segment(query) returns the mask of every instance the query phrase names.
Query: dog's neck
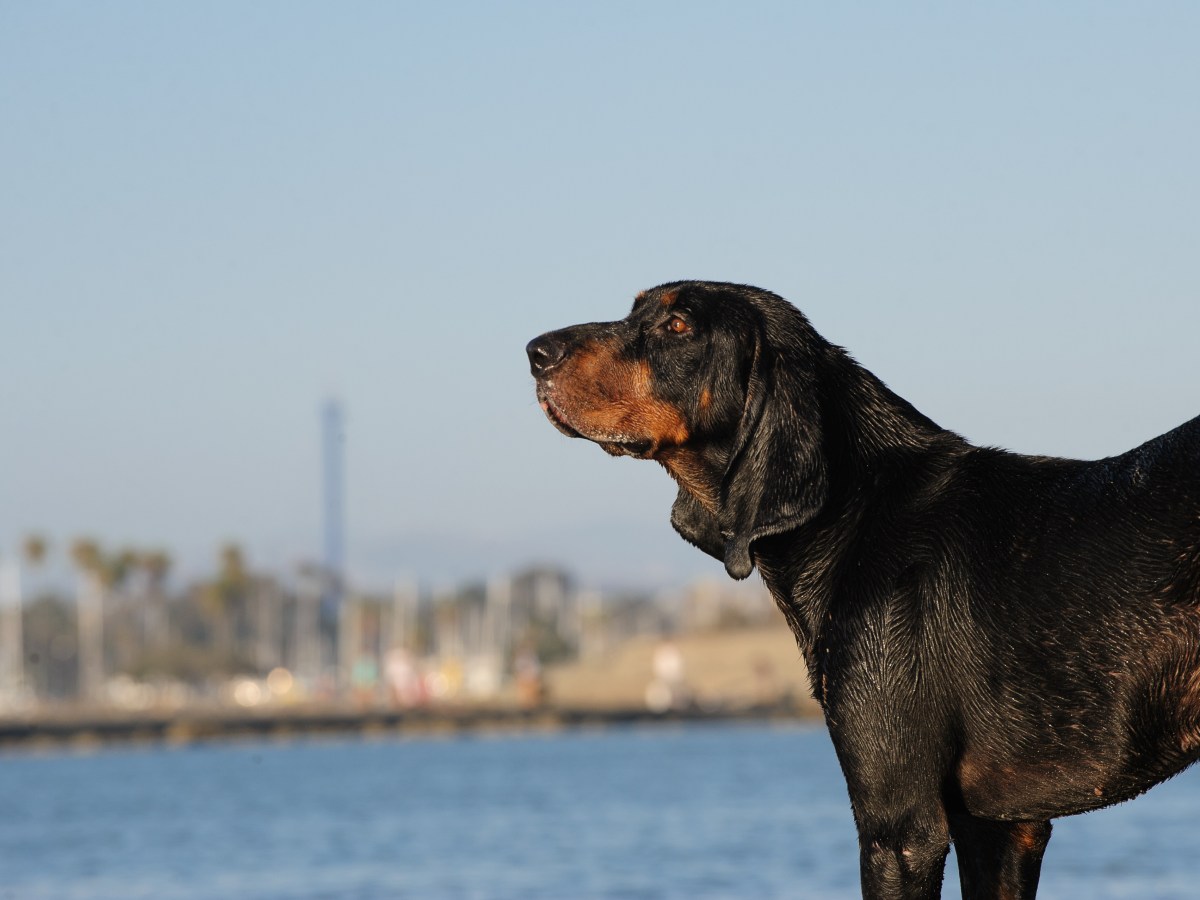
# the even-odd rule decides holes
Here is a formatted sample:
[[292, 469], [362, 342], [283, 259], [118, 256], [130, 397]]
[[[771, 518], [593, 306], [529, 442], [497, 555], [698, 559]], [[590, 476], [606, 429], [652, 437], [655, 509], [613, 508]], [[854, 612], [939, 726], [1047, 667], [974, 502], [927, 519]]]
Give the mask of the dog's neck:
[[[838, 348], [828, 344], [815, 369], [813, 404], [818, 408], [822, 456], [839, 463], [828, 467], [829, 489], [824, 505], [810, 521], [795, 531], [754, 543], [754, 560], [806, 653], [832, 601], [832, 575], [858, 530], [857, 522], [868, 520], [872, 497], [918, 489], [917, 481], [930, 475], [930, 468], [920, 462], [921, 458], [948, 460], [969, 447], [960, 437], [939, 427]], [[713, 518], [719, 520], [721, 489], [734, 448], [733, 433], [699, 443], [663, 448], [655, 457], [683, 489], [690, 493]]]
[[687, 491], [715, 518], [719, 518], [719, 501], [720, 487], [731, 451], [729, 447], [715, 442], [699, 447], [687, 445], [665, 448], [656, 456], [656, 460], [663, 466], [680, 487]]
[[938, 426], [838, 348], [831, 347], [817, 378], [818, 385], [837, 385], [839, 389], [820, 393], [822, 453], [840, 463], [829, 468], [829, 494], [821, 511], [797, 531], [757, 542], [753, 553], [761, 576], [783, 611], [805, 654], [809, 653], [836, 597], [833, 590], [834, 576], [871, 516], [875, 498], [919, 491], [923, 482], [936, 477], [937, 461], [953, 460], [971, 447], [961, 437]]
[[[819, 393], [812, 401], [819, 405], [824, 455], [851, 463], [837, 468], [851, 473], [851, 483], [833, 486], [833, 493], [856, 494], [861, 479], [882, 477], [911, 455], [951, 449], [949, 445], [967, 445], [956, 434], [942, 429], [842, 351], [831, 344], [818, 372], [817, 384], [839, 384], [844, 392]], [[693, 495], [707, 511], [717, 517], [721, 485], [733, 450], [733, 435], [710, 439], [699, 445], [692, 443], [664, 448], [654, 457], [684, 489]]]
[[860, 477], [878, 474], [879, 467], [890, 468], [896, 456], [950, 449], [947, 445], [966, 444], [959, 436], [942, 428], [890, 389], [878, 378], [860, 365], [839, 348], [832, 348], [823, 364], [830, 374], [818, 378], [819, 385], [838, 385], [838, 390], [823, 394], [820, 400], [825, 452], [839, 454], [841, 459], [850, 463], [849, 471]]

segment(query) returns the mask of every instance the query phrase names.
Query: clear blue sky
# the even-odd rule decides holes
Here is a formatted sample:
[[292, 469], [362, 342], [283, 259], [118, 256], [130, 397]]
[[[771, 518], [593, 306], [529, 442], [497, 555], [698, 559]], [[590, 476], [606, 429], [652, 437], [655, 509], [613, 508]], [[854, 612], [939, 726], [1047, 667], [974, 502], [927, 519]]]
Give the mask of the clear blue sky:
[[522, 347], [535, 334], [570, 323], [622, 317], [637, 290], [684, 276], [750, 282], [783, 294], [918, 408], [973, 440], [1023, 451], [1095, 457], [1117, 453], [1200, 413], [1200, 8], [1194, 4], [770, 4], [0, 3], [0, 553], [37, 528], [62, 545], [75, 535], [172, 548], [184, 573], [205, 569], [222, 539], [242, 540], [253, 562], [278, 569], [319, 553], [318, 407], [333, 392], [348, 408], [349, 562], [357, 579], [380, 585], [401, 572], [435, 582], [556, 559], [596, 583], [667, 583], [721, 568], [676, 538], [667, 521], [674, 486], [656, 465], [612, 458], [552, 430], [535, 404]]

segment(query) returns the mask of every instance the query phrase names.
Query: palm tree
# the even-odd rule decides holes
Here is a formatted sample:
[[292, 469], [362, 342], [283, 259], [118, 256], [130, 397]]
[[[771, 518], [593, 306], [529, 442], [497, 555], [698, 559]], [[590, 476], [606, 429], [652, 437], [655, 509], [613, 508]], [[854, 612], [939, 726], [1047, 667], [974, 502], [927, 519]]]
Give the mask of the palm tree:
[[217, 578], [205, 589], [205, 603], [212, 627], [213, 642], [221, 665], [231, 669], [236, 666], [237, 648], [235, 644], [238, 623], [249, 579], [241, 546], [235, 543], [227, 543], [219, 550], [220, 564]]
[[81, 699], [92, 701], [99, 699], [104, 673], [103, 613], [105, 586], [104, 560], [99, 545], [93, 539], [77, 538], [71, 545], [70, 556], [80, 576], [77, 595], [78, 659], [79, 678], [78, 693]]
[[140, 630], [136, 606], [141, 599], [136, 586], [130, 583], [140, 571], [140, 552], [130, 546], [111, 554], [101, 554], [100, 574], [107, 601], [104, 618], [105, 646], [106, 653], [105, 672], [127, 672], [136, 662], [140, 654]]
[[78, 538], [72, 542], [70, 549], [70, 555], [73, 562], [80, 571], [94, 571], [98, 566], [101, 558], [98, 544], [90, 538]]
[[31, 533], [26, 536], [23, 543], [23, 555], [31, 567], [38, 567], [44, 562], [48, 551], [48, 542], [42, 535]]
[[105, 557], [103, 566], [105, 579], [110, 587], [119, 588], [125, 584], [138, 567], [140, 556], [137, 550], [128, 547], [111, 556]]
[[146, 606], [144, 625], [145, 651], [149, 658], [160, 664], [165, 660], [169, 635], [169, 624], [166, 603], [165, 585], [172, 563], [169, 553], [161, 549], [143, 552], [139, 558], [139, 566], [146, 576], [148, 594]]
[[[6, 680], [11, 687], [19, 688], [26, 683], [25, 674], [25, 657], [23, 626], [23, 605], [19, 571], [14, 568], [11, 603], [11, 607], [5, 608], [5, 616], [8, 620], [4, 626], [5, 642], [5, 655], [8, 669]], [[43, 536], [33, 533], [25, 536], [22, 545], [22, 554], [31, 571], [40, 568], [47, 554], [48, 542]]]

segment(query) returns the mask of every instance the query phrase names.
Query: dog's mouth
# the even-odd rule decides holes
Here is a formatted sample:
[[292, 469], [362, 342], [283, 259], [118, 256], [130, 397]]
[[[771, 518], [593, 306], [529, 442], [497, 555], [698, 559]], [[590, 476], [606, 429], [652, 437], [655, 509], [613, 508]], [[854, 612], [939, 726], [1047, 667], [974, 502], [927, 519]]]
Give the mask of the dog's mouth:
[[606, 452], [614, 456], [628, 456], [639, 459], [647, 459], [652, 458], [655, 447], [655, 442], [647, 440], [597, 440], [596, 442]]
[[586, 437], [569, 424], [568, 420], [559, 408], [545, 395], [540, 392], [538, 398], [540, 407], [554, 426], [561, 432], [572, 438], [583, 438]]
[[589, 440], [597, 444], [607, 453], [614, 456], [629, 456], [642, 459], [650, 458], [656, 447], [655, 441], [611, 434], [598, 435], [586, 434], [571, 424], [567, 416], [549, 397], [544, 391], [538, 391], [539, 405], [552, 424], [561, 432], [569, 437]]

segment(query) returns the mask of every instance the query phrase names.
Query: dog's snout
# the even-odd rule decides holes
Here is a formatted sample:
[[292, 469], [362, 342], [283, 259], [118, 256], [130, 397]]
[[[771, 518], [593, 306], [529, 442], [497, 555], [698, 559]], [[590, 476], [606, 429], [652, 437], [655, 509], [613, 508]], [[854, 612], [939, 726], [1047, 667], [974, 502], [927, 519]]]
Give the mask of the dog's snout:
[[566, 346], [564, 342], [555, 338], [551, 335], [542, 335], [528, 343], [526, 349], [530, 364], [531, 373], [536, 376], [543, 375], [558, 365], [566, 357]]

